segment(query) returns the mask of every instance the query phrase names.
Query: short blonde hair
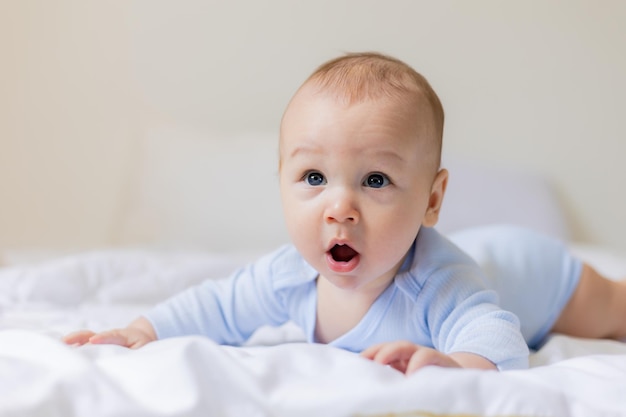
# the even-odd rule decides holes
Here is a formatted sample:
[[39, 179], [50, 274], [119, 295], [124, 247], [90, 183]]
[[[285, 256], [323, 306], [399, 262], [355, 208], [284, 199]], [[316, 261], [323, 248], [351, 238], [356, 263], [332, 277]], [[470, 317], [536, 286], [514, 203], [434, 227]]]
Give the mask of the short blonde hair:
[[444, 112], [443, 107], [436, 93], [424, 77], [407, 64], [395, 58], [375, 52], [366, 52], [362, 53], [350, 53], [331, 60], [318, 67], [306, 81], [304, 85], [312, 83], [317, 84], [322, 90], [350, 103], [371, 99], [386, 97], [404, 100], [410, 103], [414, 103], [425, 98], [431, 110], [432, 125], [434, 129], [433, 143], [438, 166], [441, 154], [444, 120]]

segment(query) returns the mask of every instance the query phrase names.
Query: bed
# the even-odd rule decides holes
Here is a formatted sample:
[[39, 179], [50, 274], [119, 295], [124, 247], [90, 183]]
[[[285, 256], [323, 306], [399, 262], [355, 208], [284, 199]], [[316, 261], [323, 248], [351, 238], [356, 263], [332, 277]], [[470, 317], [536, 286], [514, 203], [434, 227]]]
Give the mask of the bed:
[[[531, 369], [501, 372], [447, 369], [428, 367], [408, 377], [386, 367], [329, 346], [303, 343], [299, 330], [291, 324], [275, 329], [261, 328], [244, 347], [219, 346], [202, 337], [185, 337], [155, 342], [135, 351], [115, 346], [65, 346], [59, 339], [64, 333], [83, 328], [98, 330], [121, 326], [171, 294], [207, 279], [220, 279], [285, 239], [278, 209], [244, 176], [238, 186], [251, 188], [244, 195], [258, 200], [255, 209], [262, 210], [265, 203], [272, 214], [263, 221], [247, 218], [238, 223], [239, 239], [224, 228], [224, 216], [237, 216], [232, 205], [216, 206], [216, 193], [210, 201], [197, 198], [210, 169], [239, 169], [224, 163], [224, 152], [237, 152], [242, 142], [259, 148], [250, 153], [273, 161], [273, 148], [266, 149], [274, 135], [255, 136], [256, 145], [243, 137], [228, 141], [227, 150], [217, 155], [214, 142], [198, 140], [198, 136], [163, 131], [145, 143], [144, 156], [138, 167], [118, 228], [119, 245], [114, 248], [47, 254], [19, 251], [3, 253], [4, 266], [0, 268], [0, 416], [326, 416], [414, 416], [574, 416], [626, 416], [626, 343], [579, 339], [553, 334], [545, 345], [531, 355]], [[548, 181], [541, 177], [449, 158], [445, 163], [453, 172], [440, 229], [446, 233], [468, 226], [493, 222], [508, 222], [524, 225], [567, 240], [572, 240], [563, 211]], [[626, 277], [626, 256], [603, 247], [572, 242], [571, 249], [611, 278]], [[237, 158], [241, 169], [253, 169], [263, 181], [275, 179], [275, 168], [257, 158]], [[207, 214], [223, 221], [200, 224]], [[229, 189], [215, 191], [226, 202]], [[468, 184], [482, 184], [473, 192]]]

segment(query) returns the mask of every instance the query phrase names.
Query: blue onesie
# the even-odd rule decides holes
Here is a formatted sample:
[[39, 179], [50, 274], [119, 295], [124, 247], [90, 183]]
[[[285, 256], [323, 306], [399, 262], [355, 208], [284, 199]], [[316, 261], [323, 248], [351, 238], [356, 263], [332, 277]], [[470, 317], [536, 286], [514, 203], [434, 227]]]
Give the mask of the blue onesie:
[[522, 333], [529, 347], [537, 350], [543, 342], [576, 288], [582, 271], [582, 261], [572, 256], [565, 245], [559, 240], [522, 228], [514, 226], [496, 225], [497, 226], [477, 227], [452, 234], [448, 237], [478, 263], [484, 273], [486, 286], [496, 291], [499, 297], [499, 306], [516, 314], [520, 319]]
[[[392, 283], [375, 301], [363, 318], [354, 328], [330, 343], [330, 345], [356, 352], [378, 343], [399, 340], [407, 340], [445, 352], [471, 352], [485, 357], [502, 369], [525, 368], [528, 363], [528, 345], [533, 347], [544, 339], [575, 287], [580, 273], [580, 263], [569, 256], [563, 246], [549, 239], [525, 230], [511, 227], [491, 227], [469, 230], [447, 239], [431, 228], [421, 228], [409, 255]], [[246, 341], [255, 330], [265, 325], [277, 326], [292, 321], [302, 328], [309, 342], [314, 342], [317, 292], [316, 285], [317, 272], [303, 259], [292, 245], [287, 245], [236, 272], [225, 280], [208, 280], [165, 301], [146, 314], [159, 338], [196, 334], [204, 335], [221, 344], [239, 345]], [[476, 257], [483, 269], [457, 245]]]

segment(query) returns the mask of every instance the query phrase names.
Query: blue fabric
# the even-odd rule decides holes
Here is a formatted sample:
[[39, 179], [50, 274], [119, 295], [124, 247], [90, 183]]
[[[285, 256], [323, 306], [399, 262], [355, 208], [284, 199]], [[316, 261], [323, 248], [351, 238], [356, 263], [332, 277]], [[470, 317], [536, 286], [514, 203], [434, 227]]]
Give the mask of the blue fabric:
[[[528, 345], [535, 346], [543, 340], [576, 286], [581, 269], [581, 263], [571, 257], [560, 243], [527, 230], [511, 227], [500, 226], [474, 229], [452, 235], [450, 241], [431, 228], [421, 229], [411, 252], [392, 284], [380, 295], [359, 323], [347, 333], [333, 341], [329, 345], [357, 352], [377, 343], [398, 340], [407, 340], [445, 352], [471, 352], [489, 359], [501, 369], [525, 368], [528, 363]], [[293, 246], [287, 245], [239, 270], [227, 279], [218, 281], [211, 280], [181, 293], [159, 305], [146, 315], [160, 338], [194, 334], [204, 335], [221, 344], [239, 345], [249, 338], [262, 325], [280, 325], [290, 320], [301, 326], [310, 342], [315, 342], [316, 292], [317, 273], [298, 253]]]
[[582, 262], [570, 254], [566, 246], [561, 241], [535, 232], [529, 229], [506, 225], [495, 225], [469, 229], [450, 235], [450, 239], [478, 263], [485, 275], [485, 285], [497, 292], [500, 298], [499, 304], [503, 309], [511, 311], [520, 318], [522, 333], [530, 348], [535, 349], [540, 347], [576, 288], [582, 271]]

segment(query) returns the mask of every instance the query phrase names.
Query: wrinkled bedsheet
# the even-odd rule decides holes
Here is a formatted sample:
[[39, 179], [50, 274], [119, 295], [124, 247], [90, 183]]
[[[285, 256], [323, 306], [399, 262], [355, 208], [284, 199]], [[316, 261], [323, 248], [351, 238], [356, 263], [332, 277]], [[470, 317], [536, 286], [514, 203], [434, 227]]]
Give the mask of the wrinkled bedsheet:
[[626, 343], [584, 340], [557, 335], [531, 357], [531, 369], [505, 372], [445, 369], [429, 367], [407, 377], [389, 367], [369, 362], [354, 354], [324, 345], [300, 343], [301, 336], [295, 326], [261, 330], [246, 347], [219, 346], [202, 337], [187, 337], [158, 341], [136, 351], [114, 346], [67, 347], [58, 340], [64, 333], [86, 327], [96, 330], [120, 326], [168, 295], [202, 280], [221, 277], [249, 259], [250, 255], [162, 254], [138, 251], [101, 251], [37, 264], [0, 268], [0, 416], [303, 416], [574, 416], [626, 416]]

